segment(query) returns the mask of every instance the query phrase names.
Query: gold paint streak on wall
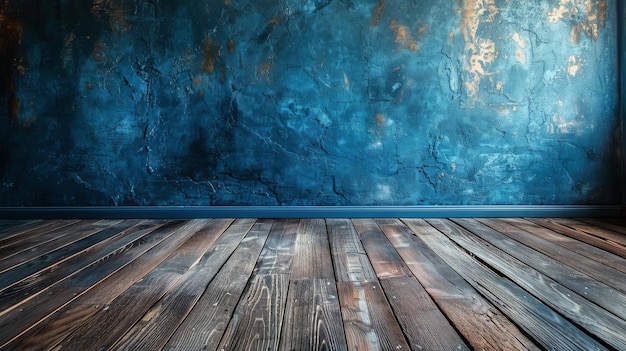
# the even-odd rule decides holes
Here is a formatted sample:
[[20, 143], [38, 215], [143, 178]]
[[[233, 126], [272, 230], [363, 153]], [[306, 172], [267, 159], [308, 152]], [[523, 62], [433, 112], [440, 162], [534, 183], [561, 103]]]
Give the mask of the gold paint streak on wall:
[[377, 6], [373, 9], [372, 14], [372, 16], [370, 22], [370, 27], [375, 27], [379, 25], [380, 24], [381, 16], [385, 6], [384, 0], [379, 0]]
[[568, 60], [568, 66], [567, 71], [569, 76], [575, 77], [581, 69], [582, 67], [582, 60], [572, 55], [571, 55]]
[[[579, 44], [581, 34], [584, 33], [593, 40], [597, 40], [599, 36], [600, 27], [604, 27], [607, 15], [607, 5], [606, 0], [560, 0], [559, 6], [552, 9], [548, 14], [548, 21], [551, 23], [557, 23], [564, 20], [571, 22], [572, 28], [570, 34], [570, 39], [572, 43]], [[582, 16], [582, 20], [578, 19]]]
[[468, 100], [468, 107], [472, 107], [479, 98], [478, 94], [480, 89], [480, 85], [484, 77], [491, 74], [485, 69], [494, 62], [497, 57], [496, 45], [492, 39], [480, 37], [477, 33], [482, 22], [492, 22], [494, 18], [499, 12], [494, 0], [462, 0], [460, 31], [463, 35], [465, 41], [463, 70], [467, 73], [464, 83]]
[[405, 48], [415, 52], [420, 49], [417, 43], [413, 38], [410, 31], [409, 27], [400, 24], [393, 18], [390, 23], [389, 27], [394, 33], [394, 41], [399, 44], [401, 49]]

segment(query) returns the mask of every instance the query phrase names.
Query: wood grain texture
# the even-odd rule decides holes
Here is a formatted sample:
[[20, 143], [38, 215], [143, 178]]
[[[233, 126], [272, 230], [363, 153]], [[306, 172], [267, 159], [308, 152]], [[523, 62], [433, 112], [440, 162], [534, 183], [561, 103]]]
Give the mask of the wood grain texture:
[[246, 284], [266, 239], [272, 224], [270, 220], [250, 225], [255, 222], [236, 223], [227, 230], [243, 232], [245, 236], [232, 254], [229, 261], [224, 264], [219, 272], [212, 273], [213, 263], [211, 259], [203, 259], [188, 270], [162, 298], [150, 308], [146, 314], [115, 344], [114, 349], [123, 350], [157, 350], [164, 347], [172, 335], [191, 311], [196, 307], [200, 310], [206, 300], [200, 301], [197, 307], [196, 304], [204, 294], [211, 294], [211, 290], [218, 290], [229, 283], [233, 289], [228, 293], [238, 299]]
[[301, 219], [298, 228], [290, 277], [291, 280], [308, 279], [325, 279], [331, 281], [335, 280], [332, 264], [330, 250], [326, 225], [324, 219]]
[[341, 282], [337, 283], [342, 316], [348, 349], [353, 350], [410, 350], [409, 345], [380, 285], [376, 280], [367, 282]]
[[558, 345], [559, 350], [605, 350], [605, 347], [569, 322], [557, 313], [508, 279], [504, 279], [477, 260], [466, 253], [441, 233], [461, 230], [451, 222], [442, 220], [431, 219], [427, 222], [433, 224], [438, 230], [433, 228], [423, 220], [415, 219], [402, 219], [416, 234], [422, 240], [434, 251], [451, 267], [477, 290], [542, 346], [549, 349]]
[[163, 241], [120, 270], [101, 281], [99, 285], [107, 287], [102, 289], [91, 289], [73, 301], [54, 315], [44, 320], [29, 334], [23, 336], [21, 340], [15, 340], [16, 349], [25, 350], [31, 350], [48, 349], [59, 343], [72, 332], [81, 326], [86, 320], [102, 310], [123, 292], [164, 262], [178, 262], [190, 266], [199, 259], [207, 247], [213, 243], [225, 230], [232, 223], [233, 219], [215, 219], [195, 234], [191, 231], [180, 232], [169, 240]]
[[357, 232], [358, 233], [364, 248], [378, 278], [380, 279], [385, 278], [411, 276], [410, 270], [408, 269], [400, 256], [373, 219], [353, 219], [352, 221]]
[[381, 284], [386, 294], [389, 298], [389, 302], [403, 330], [407, 336], [411, 350], [469, 350], [464, 341], [448, 321], [417, 280], [413, 277], [395, 277], [381, 280]]
[[329, 239], [335, 270], [336, 280], [344, 282], [364, 282], [377, 280], [376, 273], [371, 265], [358, 235], [352, 223], [349, 219], [326, 219], [327, 223]]
[[[539, 272], [543, 273], [571, 290], [602, 307], [621, 318], [626, 320], [626, 295], [601, 281], [588, 276], [569, 266], [544, 255], [537, 251], [525, 246], [521, 246], [512, 239], [493, 229], [489, 230], [481, 227], [476, 233], [485, 240], [502, 249]], [[507, 232], [514, 237], [517, 237], [520, 230], [517, 226], [512, 227], [504, 221], [487, 221], [496, 229], [501, 229]], [[522, 236], [527, 234], [521, 233]]]
[[[163, 224], [162, 220], [154, 221], [128, 220], [108, 227], [85, 238], [15, 267], [0, 274], [0, 293], [2, 297], [0, 301], [0, 309], [4, 304], [4, 298], [12, 295], [14, 289], [25, 290], [24, 286], [33, 291], [37, 291], [59, 280], [79, 268], [107, 254], [118, 243], [122, 245], [146, 234]], [[140, 225], [141, 221], [145, 224]]]
[[[191, 276], [190, 284], [204, 285], [199, 298], [177, 329], [171, 332], [171, 337], [163, 348], [167, 350], [194, 349], [213, 349], [217, 347], [248, 281], [269, 233], [271, 226], [271, 221], [261, 221], [255, 225], [236, 248], [229, 259], [225, 258], [223, 266], [219, 271], [214, 273], [211, 267], [213, 259], [207, 261], [208, 266]], [[214, 279], [206, 280], [198, 276], [200, 272], [208, 277], [214, 276]]]
[[578, 231], [582, 231], [601, 238], [607, 241], [619, 244], [622, 246], [626, 247], [626, 233], [623, 233], [623, 228], [619, 226], [611, 226], [614, 230], [600, 226], [591, 224], [568, 218], [548, 218], [551, 222], [566, 226]]
[[[183, 221], [174, 221], [167, 225], [162, 226], [138, 240], [116, 250], [104, 258], [70, 275], [64, 281], [58, 282], [42, 291], [34, 298], [29, 299], [23, 303], [0, 316], [0, 345], [4, 345], [20, 335], [16, 331], [24, 332], [43, 319], [49, 316], [95, 286], [103, 279], [120, 269], [166, 238], [181, 230], [186, 230], [189, 226], [193, 226], [197, 221], [191, 221], [187, 224]], [[28, 310], [27, 314], [21, 313]]]
[[48, 221], [40, 220], [0, 220], [0, 242], [5, 242], [6, 239], [11, 240], [18, 236], [34, 229], [48, 226], [62, 220], [46, 220]]
[[[145, 235], [160, 225], [147, 225], [143, 227], [136, 227], [142, 220], [130, 220], [108, 228], [71, 245], [65, 249], [59, 249], [39, 259], [17, 267], [1, 274], [0, 278], [4, 286], [0, 287], [0, 315], [4, 314], [27, 300], [36, 296], [47, 287], [57, 283], [63, 281], [74, 273], [110, 254], [117, 249]], [[106, 245], [109, 240], [115, 244]]]
[[[21, 266], [23, 278], [11, 278], [10, 288], [31, 280], [39, 289], [26, 299], [0, 313], [0, 350], [88, 350], [97, 349], [144, 350], [187, 349], [183, 344], [193, 338], [193, 349], [266, 350], [292, 349], [387, 350], [460, 349], [549, 350], [587, 350], [626, 349], [623, 338], [625, 294], [607, 284], [610, 275], [593, 278], [562, 261], [585, 259], [595, 262], [598, 271], [619, 267], [620, 257], [525, 219], [383, 219], [320, 219], [236, 220], [219, 218], [208, 220], [146, 220], [125, 230], [120, 220], [95, 220], [88, 225], [99, 230], [79, 240], [72, 240]], [[621, 232], [581, 220], [549, 219], [555, 226], [616, 248], [620, 244], [589, 232]], [[15, 239], [59, 221], [15, 222], [17, 229], [0, 225], [0, 231]], [[44, 230], [41, 245], [34, 235], [31, 247], [56, 246]], [[602, 219], [615, 227], [626, 222]], [[537, 250], [550, 250], [559, 260]], [[374, 267], [385, 273], [379, 278]]]
[[390, 219], [377, 221], [384, 233], [400, 254], [413, 274], [455, 327], [462, 333], [470, 346], [476, 350], [539, 350], [538, 346], [530, 340], [505, 316], [450, 267], [432, 250], [421, 241], [416, 238], [413, 232], [397, 219]]
[[347, 347], [335, 282], [324, 279], [300, 279], [290, 283], [285, 316], [282, 331], [279, 350], [325, 350], [332, 351], [347, 350]]
[[[196, 290], [198, 297], [202, 292], [206, 284], [202, 285], [202, 279], [196, 284], [190, 277], [196, 275], [203, 267], [202, 263], [207, 261], [207, 251], [213, 247], [214, 241], [211, 234], [206, 239], [193, 235], [200, 240], [188, 240], [189, 245], [196, 244], [194, 248], [188, 248], [184, 251], [179, 251], [179, 255], [172, 255], [165, 261], [115, 299], [101, 312], [86, 322], [69, 337], [60, 344], [60, 348], [88, 350], [109, 349], [134, 326], [137, 331], [134, 335], [139, 341], [143, 340], [144, 332], [141, 327], [148, 329], [154, 326], [154, 317], [162, 313], [163, 328], [170, 326], [170, 321], [166, 317], [168, 312], [175, 315], [185, 309], [185, 304], [194, 304], [193, 295]], [[206, 222], [199, 222], [197, 226], [189, 230], [194, 234], [206, 227]], [[191, 298], [178, 301], [173, 298], [184, 292], [189, 292]], [[105, 335], [101, 335], [97, 331], [99, 325], [105, 326], [109, 332]], [[158, 342], [165, 336], [160, 333], [156, 333], [153, 341]], [[251, 224], [244, 227], [240, 236], [245, 235]], [[177, 305], [179, 301], [183, 306]], [[232, 247], [237, 247], [235, 242]], [[121, 348], [117, 346], [113, 349]]]
[[[594, 260], [603, 264], [614, 268], [622, 272], [626, 273], [626, 258], [619, 256], [607, 251], [565, 235], [558, 233], [520, 218], [505, 218], [503, 219], [488, 219], [492, 222], [496, 222], [500, 221], [519, 228], [542, 238], [548, 240]], [[486, 219], [478, 219], [484, 224]]]
[[530, 248], [546, 256], [598, 281], [603, 281], [613, 288], [626, 294], [626, 273], [617, 270], [575, 252], [532, 234], [501, 222], [491, 222], [491, 225], [498, 227], [502, 231], [492, 230], [488, 230], [476, 221], [459, 219], [454, 221], [463, 225], [472, 226], [477, 229], [477, 233], [485, 236], [489, 235], [499, 238], [503, 238], [508, 237], [520, 243], [524, 244], [524, 247]]
[[92, 225], [94, 221], [77, 221], [65, 220], [63, 221], [56, 221], [48, 225], [40, 226], [35, 229], [17, 237], [8, 238], [4, 243], [0, 244], [0, 249], [3, 259], [0, 263], [0, 272], [3, 272], [16, 266], [36, 258], [65, 245], [68, 243], [102, 230], [102, 227]]
[[255, 268], [255, 274], [262, 275], [285, 274], [289, 274], [291, 269], [292, 261], [299, 222], [299, 219], [278, 219], [275, 220], [268, 238]]
[[620, 233], [626, 236], [626, 221], [622, 216], [617, 218], [579, 218], [578, 220], [585, 223], [590, 224], [600, 229], [603, 228], [610, 230], [614, 232]]
[[[597, 305], [592, 303], [579, 294], [559, 284], [551, 278], [533, 269], [529, 266], [513, 258], [512, 254], [517, 254], [524, 246], [518, 244], [506, 251], [501, 250], [489, 244], [497, 245], [504, 240], [486, 242], [474, 236], [463, 230], [451, 230], [446, 233], [450, 238], [502, 273], [541, 300], [547, 305], [558, 311], [584, 329], [606, 341], [618, 349], [626, 349], [626, 335], [622, 333], [626, 328], [626, 321], [612, 315], [604, 320], [605, 325], [599, 326], [596, 321], [601, 315], [606, 315], [606, 311]], [[454, 220], [480, 237], [488, 234], [502, 235], [485, 227], [476, 221], [465, 219], [456, 219]], [[565, 275], [558, 280], [565, 280], [569, 276]]]
[[278, 350], [285, 311], [289, 282], [289, 274], [261, 274], [253, 277], [249, 286], [236, 308], [217, 350]]
[[527, 218], [527, 220], [531, 222], [549, 229], [561, 234], [569, 236], [575, 239], [592, 245], [622, 257], [626, 259], [626, 249], [621, 245], [614, 242], [608, 241], [606, 239], [584, 232], [582, 232], [554, 222], [544, 218]]

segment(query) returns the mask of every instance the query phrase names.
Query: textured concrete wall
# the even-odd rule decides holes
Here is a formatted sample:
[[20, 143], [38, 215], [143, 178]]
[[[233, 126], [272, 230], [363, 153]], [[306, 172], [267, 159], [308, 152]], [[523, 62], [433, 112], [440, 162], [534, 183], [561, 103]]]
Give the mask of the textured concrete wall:
[[217, 0], [201, 1], [179, 0], [2, 0], [0, 7], [0, 100], [0, 205], [353, 205], [514, 204], [621, 204], [621, 140], [618, 86], [618, 27], [617, 0]]

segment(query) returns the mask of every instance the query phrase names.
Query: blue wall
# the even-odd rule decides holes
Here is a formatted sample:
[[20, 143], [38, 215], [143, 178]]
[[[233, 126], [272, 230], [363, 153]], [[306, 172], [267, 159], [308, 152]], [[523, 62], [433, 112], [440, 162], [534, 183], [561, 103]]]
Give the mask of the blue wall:
[[618, 0], [456, 0], [362, 0], [160, 0], [5, 0], [0, 7], [0, 102], [0, 206], [95, 205], [327, 205], [622, 204], [621, 127], [618, 56]]

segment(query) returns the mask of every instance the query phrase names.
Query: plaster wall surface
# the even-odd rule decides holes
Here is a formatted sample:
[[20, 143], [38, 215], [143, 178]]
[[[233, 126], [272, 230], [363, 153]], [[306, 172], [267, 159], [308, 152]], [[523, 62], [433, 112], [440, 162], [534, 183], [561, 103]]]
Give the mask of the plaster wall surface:
[[618, 16], [616, 0], [419, 0], [208, 0], [60, 0], [56, 1], [6, 0], [0, 4], [0, 102], [0, 206], [179, 205], [336, 205], [621, 204], [621, 134], [619, 109]]

